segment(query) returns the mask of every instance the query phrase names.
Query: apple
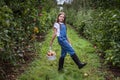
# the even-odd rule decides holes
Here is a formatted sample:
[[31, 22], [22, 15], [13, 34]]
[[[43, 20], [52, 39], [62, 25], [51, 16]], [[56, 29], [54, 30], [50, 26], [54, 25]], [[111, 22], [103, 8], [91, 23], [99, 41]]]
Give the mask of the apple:
[[51, 53], [49, 52], [46, 54], [49, 56], [51, 56]]
[[84, 76], [87, 77], [89, 75], [86, 73], [84, 73]]

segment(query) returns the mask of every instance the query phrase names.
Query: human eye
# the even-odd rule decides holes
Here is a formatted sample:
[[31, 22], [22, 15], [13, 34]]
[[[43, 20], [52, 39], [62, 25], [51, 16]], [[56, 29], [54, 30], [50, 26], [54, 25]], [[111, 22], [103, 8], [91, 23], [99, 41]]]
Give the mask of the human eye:
[[64, 15], [60, 15], [60, 17], [64, 18]]

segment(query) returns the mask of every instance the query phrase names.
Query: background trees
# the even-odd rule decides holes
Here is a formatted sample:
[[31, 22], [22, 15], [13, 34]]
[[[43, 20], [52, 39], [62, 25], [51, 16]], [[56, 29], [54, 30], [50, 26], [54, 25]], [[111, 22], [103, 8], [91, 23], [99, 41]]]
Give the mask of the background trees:
[[[7, 70], [11, 70], [11, 67], [14, 66], [19, 66], [23, 63], [25, 63], [29, 60], [33, 59], [33, 57], [37, 55], [37, 53], [34, 47], [35, 46], [34, 42], [36, 41], [36, 37], [40, 39], [41, 39], [52, 26], [53, 21], [55, 20], [54, 17], [56, 13], [54, 13], [55, 9], [51, 10], [56, 4], [55, 5], [51, 4], [55, 1], [51, 1], [48, 3], [49, 0], [1, 0], [0, 3], [0, 74], [0, 79], [5, 79], [9, 73], [7, 73]], [[45, 4], [47, 3], [48, 5]], [[49, 13], [51, 14], [48, 14]]]
[[108, 63], [113, 66], [120, 67], [120, 48], [120, 32], [119, 34], [120, 28], [120, 23], [119, 25], [120, 17], [120, 1], [118, 0], [105, 0], [107, 1], [99, 0], [73, 0], [73, 2], [72, 4], [68, 4], [64, 5], [65, 9], [65, 11], [67, 14], [67, 22], [75, 27], [75, 29], [79, 32], [81, 36], [83, 36], [91, 41], [95, 46], [95, 49], [97, 45], [97, 50], [100, 56], [105, 59], [104, 63]]

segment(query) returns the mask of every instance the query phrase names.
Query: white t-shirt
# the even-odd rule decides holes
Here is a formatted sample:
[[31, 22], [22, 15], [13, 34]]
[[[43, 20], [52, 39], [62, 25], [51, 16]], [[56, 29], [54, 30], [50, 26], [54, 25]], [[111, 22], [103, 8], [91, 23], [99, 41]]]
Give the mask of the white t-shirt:
[[57, 34], [56, 32], [57, 36], [60, 36], [60, 24], [63, 24], [63, 23], [58, 24], [60, 23], [56, 23], [58, 22], [54, 23], [54, 28], [58, 29], [57, 30]]

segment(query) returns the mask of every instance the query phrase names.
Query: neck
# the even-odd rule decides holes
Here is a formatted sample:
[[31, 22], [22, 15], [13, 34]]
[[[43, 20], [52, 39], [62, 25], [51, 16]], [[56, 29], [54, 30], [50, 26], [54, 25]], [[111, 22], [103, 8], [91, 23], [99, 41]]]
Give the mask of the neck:
[[63, 24], [63, 22], [59, 22], [57, 23]]

